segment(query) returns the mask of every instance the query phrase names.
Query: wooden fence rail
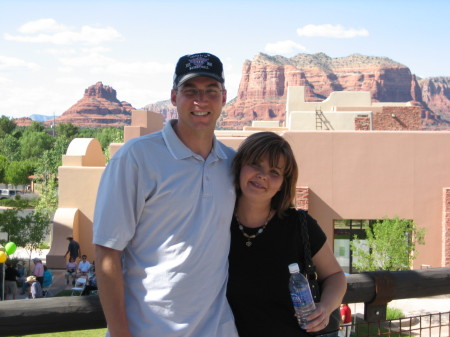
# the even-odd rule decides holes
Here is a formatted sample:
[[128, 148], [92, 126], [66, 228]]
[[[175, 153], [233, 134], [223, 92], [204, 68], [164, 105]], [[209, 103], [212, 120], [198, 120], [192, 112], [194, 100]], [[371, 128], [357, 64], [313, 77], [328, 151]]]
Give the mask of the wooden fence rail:
[[[81, 296], [79, 297], [62, 297], [46, 298], [35, 300], [13, 300], [0, 302], [0, 336], [8, 336], [17, 335], [93, 329], [106, 327], [105, 321], [98, 296]], [[347, 279], [348, 288], [343, 301], [350, 303], [365, 303], [365, 320], [372, 322], [385, 319], [386, 307], [389, 301], [396, 299], [427, 297], [446, 294], [450, 294], [450, 267], [419, 270], [392, 272], [383, 271], [349, 275]]]

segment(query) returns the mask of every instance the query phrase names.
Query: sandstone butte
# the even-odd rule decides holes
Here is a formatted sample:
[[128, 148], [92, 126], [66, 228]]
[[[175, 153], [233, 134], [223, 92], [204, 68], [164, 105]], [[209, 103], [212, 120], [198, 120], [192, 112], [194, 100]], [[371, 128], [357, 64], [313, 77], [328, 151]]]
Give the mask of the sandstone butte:
[[[321, 101], [325, 99], [334, 91], [369, 91], [374, 102], [410, 102], [414, 105], [420, 106], [422, 110], [422, 122], [424, 129], [450, 129], [450, 124], [433, 112], [433, 108], [444, 118], [450, 119], [450, 101], [449, 78], [441, 78], [435, 86], [436, 79], [424, 80], [420, 82], [408, 67], [384, 57], [373, 57], [356, 54], [340, 58], [332, 58], [322, 53], [312, 54], [299, 54], [291, 58], [287, 58], [280, 56], [269, 56], [260, 52], [252, 61], [246, 60], [243, 65], [241, 81], [236, 99], [225, 107], [220, 126], [224, 128], [241, 128], [245, 125], [251, 125], [252, 120], [275, 120], [284, 121], [287, 90], [288, 86], [306, 86], [306, 101]], [[431, 88], [423, 96], [421, 82], [424, 88]]]
[[[354, 54], [347, 57], [332, 58], [323, 53], [311, 54], [299, 54], [291, 58], [279, 56], [269, 56], [260, 52], [252, 61], [246, 60], [243, 65], [241, 80], [237, 97], [227, 103], [218, 124], [220, 128], [241, 128], [246, 125], [251, 125], [252, 120], [277, 120], [283, 123], [285, 118], [285, 109], [287, 89], [290, 85], [306, 87], [306, 101], [323, 101], [334, 91], [369, 91], [374, 102], [409, 102], [422, 108], [422, 129], [429, 130], [450, 129], [450, 77], [440, 77], [419, 79], [405, 66], [386, 57], [377, 57]], [[82, 127], [114, 126], [119, 127], [130, 124], [131, 111], [135, 109], [128, 103], [119, 101], [115, 90], [98, 82], [86, 89], [83, 97], [69, 109], [56, 119], [57, 124], [69, 122]], [[177, 118], [177, 111], [168, 100], [147, 105], [142, 108], [163, 114], [166, 120]], [[18, 125], [29, 125], [31, 119], [16, 119]]]
[[[57, 123], [65, 123], [69, 122], [80, 127], [97, 127], [101, 126], [106, 127], [122, 127], [131, 123], [131, 112], [135, 109], [127, 102], [118, 100], [116, 90], [109, 86], [103, 85], [102, 81], [95, 84], [86, 89], [83, 97], [54, 121]], [[48, 120], [45, 124], [52, 124], [54, 120]]]

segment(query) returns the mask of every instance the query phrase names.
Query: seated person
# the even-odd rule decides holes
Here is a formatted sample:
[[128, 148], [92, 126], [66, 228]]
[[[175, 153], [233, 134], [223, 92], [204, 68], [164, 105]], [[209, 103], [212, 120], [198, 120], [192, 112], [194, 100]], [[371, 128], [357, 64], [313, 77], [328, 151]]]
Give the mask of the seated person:
[[30, 286], [31, 291], [30, 292], [29, 298], [35, 299], [38, 298], [42, 298], [43, 296], [42, 288], [41, 285], [37, 280], [35, 276], [29, 276], [26, 281]]
[[[42, 288], [47, 288], [51, 285], [53, 281], [53, 277], [52, 272], [48, 269], [46, 265], [44, 265], [44, 274], [43, 279], [44, 277]], [[45, 296], [47, 291], [48, 290], [43, 289], [43, 295]]]
[[91, 265], [88, 260], [87, 262], [87, 257], [86, 255], [82, 255], [82, 260], [78, 265], [78, 276], [88, 276], [88, 273], [91, 267]]
[[48, 269], [46, 265], [44, 265], [44, 276], [43, 287], [48, 287], [52, 284], [53, 278], [52, 272]]
[[96, 277], [95, 272], [95, 266], [93, 261], [93, 264], [92, 264], [89, 272], [86, 286], [82, 294], [83, 295], [89, 295], [91, 291], [98, 290], [97, 285]]
[[19, 283], [19, 285], [22, 285], [27, 282], [26, 281], [27, 274], [26, 269], [23, 262], [21, 261], [20, 260], [17, 264], [17, 269], [19, 276], [17, 280]]
[[74, 287], [75, 283], [77, 267], [77, 263], [75, 262], [75, 258], [71, 257], [70, 256], [69, 262], [66, 263], [66, 275], [65, 273], [66, 280], [66, 284], [69, 285], [69, 278], [72, 277], [72, 284]]

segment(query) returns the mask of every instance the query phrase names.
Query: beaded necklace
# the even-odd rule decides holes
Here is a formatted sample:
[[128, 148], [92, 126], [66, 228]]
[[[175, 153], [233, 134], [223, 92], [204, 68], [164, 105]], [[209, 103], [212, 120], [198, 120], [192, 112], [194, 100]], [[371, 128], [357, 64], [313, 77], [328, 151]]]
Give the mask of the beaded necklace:
[[269, 213], [265, 222], [258, 230], [255, 234], [250, 235], [245, 232], [244, 230], [244, 226], [241, 224], [237, 215], [235, 215], [236, 220], [238, 224], [238, 226], [242, 234], [247, 240], [245, 244], [247, 247], [251, 247], [252, 246], [252, 242], [251, 240], [255, 238], [263, 232], [267, 225], [269, 221], [271, 214], [271, 210], [269, 210]]

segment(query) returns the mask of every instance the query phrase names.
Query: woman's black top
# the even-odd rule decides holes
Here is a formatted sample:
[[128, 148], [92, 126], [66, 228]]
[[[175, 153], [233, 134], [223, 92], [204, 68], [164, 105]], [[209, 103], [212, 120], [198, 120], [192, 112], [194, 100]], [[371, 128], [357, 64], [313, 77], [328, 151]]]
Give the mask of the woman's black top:
[[[229, 277], [227, 295], [231, 307], [233, 311], [238, 332], [240, 337], [273, 337], [308, 336], [306, 332], [300, 328], [295, 317], [288, 286], [290, 274], [288, 269], [288, 265], [295, 262], [302, 268], [303, 255], [297, 211], [291, 208], [282, 220], [275, 215], [262, 233], [251, 239], [252, 244], [249, 248], [244, 244], [248, 241], [239, 230], [237, 220], [233, 217], [231, 228], [231, 247], [229, 257]], [[320, 249], [326, 241], [326, 236], [314, 219], [307, 214], [307, 224], [311, 248], [311, 255], [314, 256]], [[245, 228], [247, 234], [254, 234], [258, 229]]]

